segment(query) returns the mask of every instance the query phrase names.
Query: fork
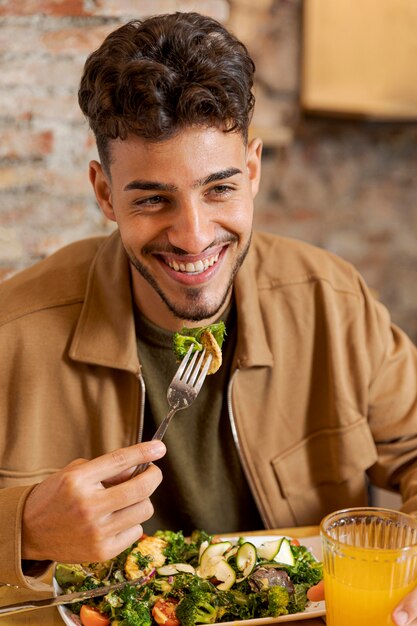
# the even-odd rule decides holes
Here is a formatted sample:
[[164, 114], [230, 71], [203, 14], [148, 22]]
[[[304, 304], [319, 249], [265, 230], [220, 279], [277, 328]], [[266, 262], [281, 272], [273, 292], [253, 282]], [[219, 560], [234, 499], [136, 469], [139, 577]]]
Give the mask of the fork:
[[[189, 407], [195, 400], [203, 384], [212, 361], [212, 355], [209, 354], [204, 364], [206, 348], [200, 353], [196, 351], [190, 361], [193, 348], [192, 344], [187, 353], [183, 359], [167, 390], [167, 399], [170, 410], [162, 422], [153, 436], [151, 440], [162, 440], [170, 423], [172, 418], [176, 412]], [[131, 479], [146, 470], [150, 463], [149, 461], [138, 465], [131, 476]]]

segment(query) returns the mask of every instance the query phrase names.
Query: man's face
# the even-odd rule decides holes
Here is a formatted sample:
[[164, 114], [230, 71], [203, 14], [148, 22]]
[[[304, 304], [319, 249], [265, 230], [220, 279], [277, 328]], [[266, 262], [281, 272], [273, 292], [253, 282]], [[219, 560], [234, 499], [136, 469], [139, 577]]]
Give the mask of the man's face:
[[187, 128], [168, 141], [153, 143], [133, 136], [124, 141], [116, 140], [111, 143], [110, 177], [106, 177], [99, 164], [94, 161], [90, 166], [90, 176], [100, 205], [106, 216], [117, 222], [122, 241], [131, 263], [134, 294], [137, 306], [153, 323], [170, 328], [181, 327], [183, 320], [194, 322], [211, 321], [223, 311], [230, 298], [233, 278], [247, 253], [251, 237], [253, 213], [253, 199], [257, 192], [260, 172], [261, 141], [255, 139], [247, 147], [239, 134], [222, 132], [216, 128]]

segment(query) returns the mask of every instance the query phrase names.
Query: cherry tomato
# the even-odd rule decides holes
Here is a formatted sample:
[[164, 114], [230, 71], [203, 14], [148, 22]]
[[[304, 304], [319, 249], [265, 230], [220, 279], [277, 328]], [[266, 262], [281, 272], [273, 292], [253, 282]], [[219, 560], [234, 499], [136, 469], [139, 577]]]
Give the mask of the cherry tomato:
[[157, 624], [165, 626], [180, 626], [180, 622], [176, 615], [175, 609], [178, 602], [175, 598], [169, 598], [165, 600], [160, 597], [155, 603], [152, 609], [152, 615]]
[[298, 539], [294, 538], [290, 540], [290, 545], [295, 546], [300, 546], [300, 543]]
[[100, 612], [95, 608], [91, 606], [87, 605], [82, 605], [80, 613], [80, 618], [83, 626], [110, 626], [110, 620], [107, 616]]
[[319, 602], [325, 599], [324, 588], [324, 582], [322, 579], [319, 583], [310, 588], [307, 592], [307, 599], [313, 602]]

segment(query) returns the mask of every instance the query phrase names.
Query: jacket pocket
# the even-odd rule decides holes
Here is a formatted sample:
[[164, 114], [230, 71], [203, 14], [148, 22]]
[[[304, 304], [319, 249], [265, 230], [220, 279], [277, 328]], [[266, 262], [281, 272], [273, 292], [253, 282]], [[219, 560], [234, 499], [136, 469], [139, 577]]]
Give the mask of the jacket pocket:
[[272, 460], [272, 465], [283, 496], [287, 501], [298, 524], [317, 524], [324, 515], [334, 510], [351, 506], [360, 506], [367, 503], [367, 483], [365, 471], [377, 461], [377, 451], [366, 419], [362, 419], [344, 428], [324, 429], [311, 435]]

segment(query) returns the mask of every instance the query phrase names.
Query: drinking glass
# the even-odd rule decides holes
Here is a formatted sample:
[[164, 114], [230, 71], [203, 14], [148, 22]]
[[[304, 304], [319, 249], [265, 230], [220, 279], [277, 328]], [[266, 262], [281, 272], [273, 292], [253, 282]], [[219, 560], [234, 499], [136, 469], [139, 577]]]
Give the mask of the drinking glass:
[[320, 526], [323, 554], [323, 562], [327, 626], [393, 626], [391, 615], [392, 611], [402, 598], [417, 585], [417, 519], [398, 511], [376, 507], [339, 510], [330, 514], [323, 519]]

